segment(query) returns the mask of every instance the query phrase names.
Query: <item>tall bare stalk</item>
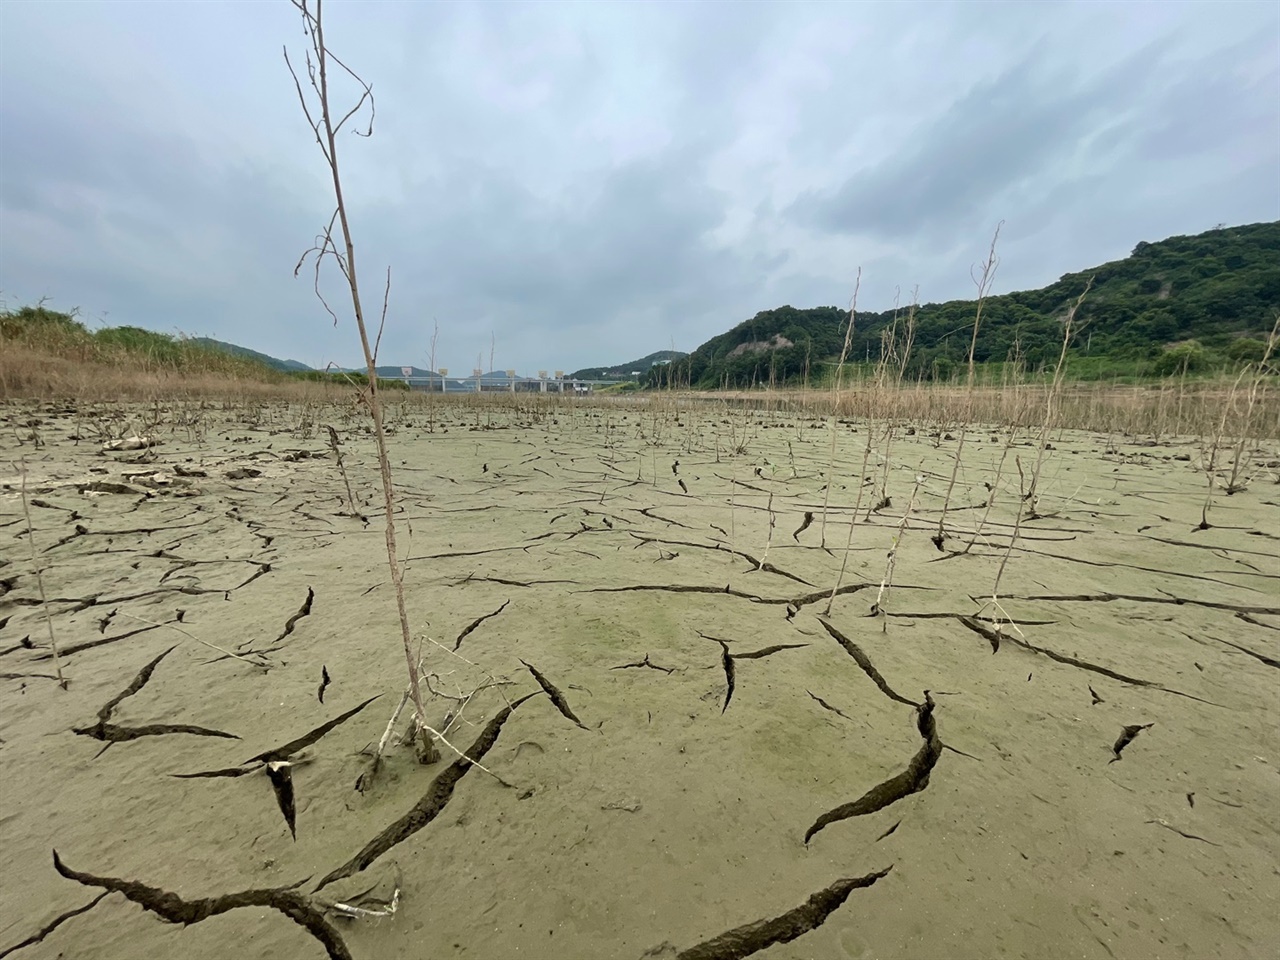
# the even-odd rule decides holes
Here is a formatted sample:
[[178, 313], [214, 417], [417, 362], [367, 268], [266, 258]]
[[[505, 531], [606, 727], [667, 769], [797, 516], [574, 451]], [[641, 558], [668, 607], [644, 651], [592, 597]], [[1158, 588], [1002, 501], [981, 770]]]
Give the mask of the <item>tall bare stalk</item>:
[[[1269, 369], [1269, 363], [1280, 340], [1280, 313], [1278, 313], [1271, 331], [1262, 358], [1252, 370], [1254, 375], [1247, 396], [1244, 415], [1240, 420], [1239, 434], [1233, 453], [1233, 462], [1226, 489], [1228, 496], [1243, 491], [1247, 486], [1248, 479], [1242, 477], [1242, 468], [1249, 458], [1245, 450], [1250, 431], [1253, 425], [1255, 409]], [[1234, 406], [1234, 387], [1228, 401], [1228, 409]], [[1245, 372], [1250, 371], [1250, 366], [1245, 366]], [[1202, 521], [1207, 521], [1207, 517], [1202, 514]]]
[[[1065, 359], [1072, 340], [1077, 331], [1074, 326], [1076, 314], [1091, 288], [1093, 281], [1091, 277], [1083, 291], [1069, 309], [1063, 321], [1063, 340], [1053, 379], [1047, 392], [1044, 418], [1038, 440], [1036, 460], [1033, 467], [1029, 486], [1023, 496], [1025, 508], [1018, 511], [1008, 545], [999, 565], [993, 584], [991, 597], [988, 603], [996, 614], [1003, 611], [998, 598], [999, 587], [1006, 567], [1019, 536], [1023, 518], [1035, 518], [1039, 480], [1050, 433], [1055, 419], [1057, 404], [1065, 373]], [[997, 617], [995, 628], [998, 633], [1002, 627]]]
[[55, 670], [59, 686], [66, 690], [69, 682], [63, 673], [49, 606], [46, 597], [42, 574], [43, 570], [37, 554], [34, 531], [27, 494], [27, 471], [25, 459], [20, 464], [21, 481], [20, 486], [21, 497], [27, 530], [27, 538], [41, 603], [41, 608], [44, 613]]
[[967, 408], [961, 425], [950, 479], [946, 491], [937, 530], [932, 540], [939, 550], [943, 549], [946, 537], [945, 524], [950, 502], [962, 460], [968, 427], [973, 419], [973, 408], [972, 403], [975, 386], [975, 352], [983, 306], [993, 284], [999, 261], [995, 254], [1000, 231], [1003, 225], [1002, 220], [997, 226], [992, 238], [987, 259], [981, 266], [980, 272], [973, 278], [978, 291], [974, 322], [968, 356], [966, 387]]
[[886, 567], [878, 591], [876, 599], [871, 609], [871, 614], [882, 620], [882, 632], [887, 632], [887, 617], [885, 606], [893, 581], [899, 549], [917, 500], [920, 487], [925, 479], [924, 473], [917, 473], [909, 501], [893, 537], [891, 548], [887, 556]]
[[[388, 565], [394, 590], [408, 672], [410, 696], [414, 705], [420, 757], [426, 763], [439, 757], [431, 739], [412, 646], [412, 633], [406, 608], [402, 566], [398, 557], [394, 516], [395, 496], [376, 367], [376, 353], [386, 316], [387, 296], [384, 292], [383, 312], [375, 340], [371, 345], [359, 288], [355, 249], [348, 219], [340, 173], [337, 136], [344, 126], [368, 104], [369, 120], [365, 136], [371, 135], [375, 109], [370, 86], [330, 51], [324, 40], [321, 0], [315, 0], [314, 12], [309, 0], [291, 0], [301, 15], [310, 47], [305, 54], [305, 68], [312, 94], [309, 98], [285, 49], [285, 59], [293, 78], [301, 106], [330, 171], [336, 208], [316, 246], [303, 255], [295, 269], [295, 276], [309, 255], [315, 253], [316, 293], [336, 324], [338, 318], [319, 292], [319, 270], [325, 256], [333, 257], [346, 281], [368, 374], [367, 406], [373, 423], [385, 511], [385, 537]], [[334, 64], [362, 90], [356, 104], [335, 122], [330, 104], [329, 65]], [[341, 249], [332, 234], [335, 222], [339, 226]], [[388, 269], [386, 290], [389, 294], [390, 273]]]
[[[436, 355], [439, 329], [437, 321], [433, 321], [433, 332], [430, 343], [430, 353], [429, 364], [430, 374], [428, 378], [428, 433], [435, 433], [435, 410], [434, 391], [431, 380], [438, 372], [436, 365]], [[441, 375], [441, 393], [443, 398], [445, 391], [445, 379]]]
[[[823, 611], [829, 617], [834, 600], [842, 585], [852, 547], [853, 532], [866, 488], [865, 482], [870, 455], [873, 449], [875, 428], [874, 409], [873, 405], [868, 411], [866, 426], [867, 435], [859, 477], [858, 490], [849, 527], [839, 572]], [[914, 340], [915, 328], [915, 316], [918, 303], [918, 286], [913, 293], [913, 301], [908, 315], [906, 344], [898, 363], [893, 391], [895, 400], [900, 398], [901, 384]], [[881, 503], [887, 504], [887, 482], [894, 424], [889, 411], [891, 401], [886, 403], [886, 418], [888, 425], [886, 434], [884, 478], [881, 493]], [[883, 349], [876, 376], [878, 391], [884, 392], [884, 375], [889, 354]], [[891, 341], [889, 352], [896, 350], [896, 345]], [[913, 492], [913, 501], [918, 488], [918, 483]], [[872, 511], [869, 507], [867, 520]]]
[[850, 302], [849, 317], [833, 386], [833, 405], [831, 427], [829, 460], [820, 527], [820, 541], [822, 548], [826, 549], [825, 532], [831, 487], [834, 481], [834, 467], [837, 435], [839, 427], [840, 399], [843, 371], [850, 347], [855, 324], [857, 299], [860, 288], [861, 268], [859, 267], [856, 274], [855, 289]]

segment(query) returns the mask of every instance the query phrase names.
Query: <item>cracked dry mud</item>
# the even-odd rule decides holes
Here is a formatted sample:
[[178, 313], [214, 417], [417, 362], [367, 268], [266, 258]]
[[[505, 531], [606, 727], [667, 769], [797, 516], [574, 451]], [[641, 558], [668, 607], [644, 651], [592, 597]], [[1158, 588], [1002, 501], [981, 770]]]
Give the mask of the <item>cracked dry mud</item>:
[[[990, 523], [971, 551], [960, 553], [994, 481], [1002, 443], [970, 436], [941, 552], [932, 542], [956, 443], [901, 427], [856, 520], [846, 578], [827, 612], [859, 486], [866, 424], [841, 422], [826, 523], [822, 519], [831, 422], [712, 406], [529, 405], [438, 406], [434, 431], [419, 405], [390, 412], [409, 609], [432, 681], [427, 712], [458, 749], [427, 768], [393, 745], [371, 787], [354, 791], [405, 684], [395, 611], [385, 566], [370, 439], [346, 407], [190, 405], [165, 411], [154, 451], [102, 454], [85, 432], [95, 410], [10, 405], [9, 419], [41, 419], [39, 450], [0, 429], [0, 784], [0, 957], [564, 957], [1269, 957], [1280, 940], [1280, 696], [1280, 503], [1274, 443], [1263, 443], [1249, 489], [1215, 501], [1208, 529], [1197, 529], [1205, 487], [1196, 443], [1067, 433], [1057, 438], [1005, 573], [999, 615], [982, 605], [1013, 529], [1016, 477], [1002, 479]], [[330, 909], [348, 890], [391, 889], [399, 892], [395, 915], [349, 919]], [[12, 461], [23, 456], [47, 603], [40, 603]], [[894, 588], [869, 616], [917, 472], [928, 477], [898, 548]], [[353, 517], [323, 424], [334, 425], [357, 502]], [[59, 637], [69, 690], [54, 682], [45, 612]], [[266, 671], [188, 637], [266, 659]], [[145, 473], [184, 481], [151, 489], [132, 480]], [[885, 476], [890, 507], [868, 514]]]

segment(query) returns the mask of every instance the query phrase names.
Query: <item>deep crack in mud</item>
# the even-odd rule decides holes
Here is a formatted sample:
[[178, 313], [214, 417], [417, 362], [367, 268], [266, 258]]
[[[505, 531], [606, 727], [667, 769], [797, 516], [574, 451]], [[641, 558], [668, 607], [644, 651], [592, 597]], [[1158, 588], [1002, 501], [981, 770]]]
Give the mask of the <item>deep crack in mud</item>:
[[839, 880], [809, 897], [805, 903], [776, 917], [760, 920], [732, 929], [677, 954], [677, 960], [740, 960], [775, 944], [786, 943], [821, 926], [832, 913], [844, 904], [854, 890], [872, 886], [891, 872], [892, 866], [864, 876]]
[[935, 705], [930, 693], [925, 691], [925, 702], [917, 707], [916, 724], [923, 743], [903, 772], [877, 785], [858, 799], [837, 807], [820, 816], [805, 833], [804, 844], [808, 844], [814, 835], [833, 823], [854, 817], [871, 814], [927, 787], [931, 774], [943, 747], [937, 731], [933, 713]]
[[329, 884], [364, 870], [389, 850], [428, 825], [445, 809], [457, 785], [477, 763], [481, 761], [496, 742], [503, 727], [514, 710], [536, 694], [528, 694], [499, 711], [487, 724], [470, 748], [464, 751], [468, 759], [459, 757], [434, 779], [423, 796], [409, 811], [386, 828], [370, 841], [351, 859], [325, 876], [315, 888], [317, 892]]
[[106, 743], [105, 751], [112, 743], [125, 742], [145, 737], [172, 734], [184, 734], [231, 739], [240, 739], [237, 735], [194, 725], [184, 724], [155, 724], [127, 727], [111, 723], [111, 718], [117, 706], [124, 700], [135, 695], [146, 686], [158, 666], [177, 646], [169, 648], [144, 666], [131, 683], [119, 694], [99, 709], [97, 722], [93, 726], [73, 728], [75, 734], [90, 737]]
[[894, 691], [860, 647], [825, 619], [820, 617], [819, 621], [831, 637], [836, 640], [855, 661], [862, 670], [888, 698], [897, 702], [914, 707], [919, 708], [920, 704], [898, 694]]
[[244, 907], [267, 907], [277, 910], [305, 929], [323, 945], [330, 960], [354, 960], [338, 932], [308, 898], [290, 888], [274, 888], [250, 890], [208, 898], [187, 900], [174, 893], [135, 881], [95, 875], [75, 870], [65, 865], [55, 849], [53, 853], [54, 866], [58, 873], [81, 884], [119, 893], [170, 923], [190, 925], [232, 910]]
[[584, 730], [588, 729], [572, 710], [562, 692], [553, 684], [533, 665], [521, 659], [521, 663], [524, 664], [561, 714]]

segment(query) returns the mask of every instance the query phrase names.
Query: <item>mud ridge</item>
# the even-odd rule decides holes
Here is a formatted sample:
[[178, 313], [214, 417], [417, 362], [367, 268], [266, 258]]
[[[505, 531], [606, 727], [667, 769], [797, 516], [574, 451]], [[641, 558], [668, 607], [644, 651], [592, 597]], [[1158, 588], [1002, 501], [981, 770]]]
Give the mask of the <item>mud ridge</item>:
[[0, 679], [7, 680], [45, 679], [60, 680], [55, 674], [26, 673], [14, 673], [6, 672], [0, 674]]
[[1019, 552], [1100, 568], [1125, 568], [1167, 577], [1177, 577], [1209, 582], [1230, 587], [1240, 588], [1238, 584], [1198, 574], [1173, 571], [1133, 564], [1110, 561], [1099, 561], [1056, 554], [1024, 547], [1018, 547]]
[[304, 928], [324, 946], [330, 960], [354, 960], [338, 932], [326, 919], [321, 911], [304, 896], [289, 888], [277, 888], [250, 890], [208, 898], [186, 900], [174, 893], [133, 881], [84, 873], [65, 866], [55, 849], [53, 855], [55, 869], [61, 875], [85, 885], [119, 893], [170, 923], [190, 925], [241, 907], [269, 907], [280, 912]]
[[265, 769], [281, 812], [290, 831], [292, 839], [296, 841], [296, 807], [294, 787], [292, 779], [291, 764], [287, 761], [276, 761], [265, 764]]
[[314, 599], [314, 590], [310, 585], [307, 589], [307, 595], [299, 610], [288, 618], [281, 634], [275, 639], [275, 643], [281, 642], [292, 634], [299, 620], [310, 615]]
[[770, 646], [754, 651], [746, 653], [731, 654], [733, 659], [758, 659], [766, 657], [783, 650], [804, 648], [810, 645], [802, 643], [800, 644], [779, 644]]
[[758, 558], [744, 551], [730, 548], [719, 544], [708, 544], [689, 541], [674, 541], [661, 538], [651, 537], [629, 531], [630, 535], [643, 543], [654, 543], [668, 545], [678, 545], [724, 553], [739, 557], [751, 563], [755, 569], [774, 574], [791, 580], [806, 586], [815, 586], [810, 582], [789, 572], [781, 569], [768, 562], [763, 562]]
[[[828, 590], [821, 590], [786, 601], [798, 608], [833, 596], [832, 591]], [[870, 583], [860, 583], [858, 584], [847, 584], [840, 587], [835, 591], [834, 596], [842, 596], [855, 593], [874, 585]], [[895, 585], [895, 589], [913, 589], [912, 587]], [[763, 601], [767, 603], [776, 601]]]
[[662, 672], [669, 674], [673, 672], [675, 668], [665, 668], [652, 663], [647, 653], [643, 660], [610, 667], [609, 670], [616, 670], [634, 668], [647, 668]]
[[1052, 650], [1036, 645], [1012, 635], [996, 631], [968, 617], [960, 616], [959, 622], [988, 640], [994, 647], [1003, 640], [1034, 653], [1043, 655], [1054, 661], [1114, 679], [1130, 685], [1159, 690], [1215, 706], [1221, 705], [1151, 681], [1122, 674], [1105, 667], [1058, 653]]
[[893, 690], [859, 646], [823, 618], [819, 617], [819, 621], [830, 636], [840, 644], [864, 672], [886, 696], [895, 701], [919, 709], [922, 705], [898, 694]]
[[1269, 666], [1276, 668], [1280, 668], [1280, 661], [1254, 651], [1236, 643], [1214, 637], [1219, 642], [1225, 644], [1238, 650], [1252, 657]]
[[810, 691], [805, 692], [822, 707], [827, 710], [836, 714], [849, 721], [854, 722], [852, 718], [820, 697], [817, 696]]
[[456, 639], [454, 649], [455, 653], [460, 647], [463, 640], [486, 620], [496, 616], [502, 612], [509, 605], [510, 601], [508, 598], [501, 606], [491, 613], [482, 616], [474, 620], [464, 629], [461, 632]]
[[722, 665], [726, 679], [726, 694], [722, 709], [722, 715], [726, 710], [731, 701], [736, 685], [736, 671], [733, 658], [729, 651], [727, 642], [721, 639], [700, 634], [704, 638], [717, 643], [721, 647], [722, 655]]
[[891, 871], [892, 866], [862, 877], [841, 879], [809, 897], [805, 903], [776, 917], [760, 920], [735, 928], [679, 953], [676, 960], [739, 960], [775, 944], [789, 942], [821, 926], [832, 913], [846, 902], [853, 890], [872, 886]]
[[579, 582], [572, 580], [554, 579], [523, 581], [494, 577], [469, 575], [450, 584], [450, 586], [460, 586], [472, 583], [497, 583], [502, 585], [526, 588], [542, 585], [561, 584], [575, 584]]
[[329, 873], [315, 888], [317, 892], [329, 884], [364, 870], [393, 847], [428, 825], [443, 811], [451, 798], [457, 784], [470, 770], [476, 762], [480, 762], [496, 742], [504, 724], [516, 708], [536, 694], [528, 694], [499, 711], [488, 723], [466, 753], [467, 759], [459, 757], [434, 779], [421, 799], [405, 814], [386, 828], [349, 861]]
[[[69, 645], [65, 647], [59, 647], [59, 654], [63, 657], [89, 649], [118, 642], [160, 628], [155, 625], [149, 625], [118, 635]], [[52, 653], [47, 653], [34, 658], [38, 660], [52, 660]], [[159, 626], [166, 625], [177, 621], [170, 620]]]
[[356, 715], [382, 695], [378, 694], [367, 699], [353, 708], [317, 727], [300, 737], [284, 745], [255, 756], [244, 762], [246, 765], [260, 762], [268, 763], [288, 760], [299, 751], [313, 744], [335, 728]]
[[[1280, 616], [1280, 607], [1267, 607], [1188, 599], [1174, 596], [1156, 597], [1122, 594], [1102, 593], [1098, 594], [1064, 595], [1038, 595], [1011, 597], [1004, 598], [1028, 601], [1076, 602], [1097, 602], [1104, 603], [1119, 600], [1160, 604], [1191, 605], [1237, 613], [1271, 615]], [[976, 602], [981, 602], [981, 598], [972, 598]]]
[[[913, 619], [959, 619], [968, 615], [951, 612], [901, 612], [881, 611], [876, 614], [867, 616], [880, 616], [892, 618]], [[1005, 618], [1000, 618], [999, 622], [1021, 626], [1045, 626], [1056, 625], [1061, 621], [1053, 620], [1036, 620]], [[987, 615], [979, 615], [971, 618], [980, 622], [995, 623], [995, 619]]]
[[1236, 617], [1250, 624], [1261, 627], [1274, 630], [1280, 630], [1280, 627], [1261, 621], [1242, 612], [1237, 612]]
[[697, 585], [667, 585], [663, 584], [649, 585], [645, 584], [620, 587], [606, 587], [590, 588], [581, 592], [596, 593], [644, 592], [654, 591], [663, 592], [708, 594], [713, 595], [727, 595], [760, 603], [785, 603], [790, 601], [782, 600], [771, 600], [733, 589], [727, 585], [723, 588]]
[[87, 912], [109, 895], [110, 891], [104, 891], [86, 904], [60, 915], [35, 934], [20, 942], [10, 947], [0, 950], [0, 960], [8, 955], [26, 947], [41, 942], [60, 925], [66, 921]]
[[[49, 604], [71, 604], [70, 613], [78, 613], [93, 606], [109, 606], [150, 597], [177, 594], [192, 596], [215, 594], [224, 595], [230, 591], [218, 589], [209, 589], [192, 586], [166, 587], [145, 591], [141, 593], [108, 598], [104, 598], [101, 594], [79, 598], [55, 597], [48, 598], [44, 603]], [[38, 599], [30, 598], [19, 598], [15, 603], [24, 606], [41, 606], [42, 602]]]
[[547, 694], [557, 709], [565, 718], [570, 720], [584, 730], [588, 729], [573, 712], [562, 692], [535, 667], [521, 658], [520, 662], [525, 665], [540, 686]]
[[806, 511], [801, 524], [793, 533], [793, 540], [799, 543], [799, 535], [809, 528], [814, 519], [814, 515], [813, 511]]
[[315, 743], [332, 730], [360, 712], [381, 695], [372, 697], [294, 740], [286, 744], [250, 758], [239, 766], [191, 773], [169, 774], [175, 778], [184, 779], [230, 777], [239, 777], [255, 772], [268, 764], [290, 761], [296, 753]]
[[1126, 725], [1112, 747], [1113, 758], [1107, 763], [1113, 763], [1122, 759], [1122, 752], [1141, 732], [1148, 729], [1154, 725], [1153, 723]]
[[932, 770], [940, 756], [943, 746], [937, 732], [933, 711], [935, 703], [927, 690], [925, 702], [917, 707], [917, 728], [923, 740], [922, 745], [903, 772], [881, 783], [856, 800], [837, 807], [820, 816], [805, 833], [804, 844], [808, 844], [812, 837], [829, 825], [849, 818], [871, 814], [927, 787]]
[[650, 519], [687, 529], [692, 530], [696, 528], [672, 519], [652, 513], [655, 508], [650, 507], [637, 510], [640, 514]]
[[159, 664], [175, 649], [175, 645], [159, 655], [143, 667], [131, 683], [119, 694], [110, 700], [99, 709], [97, 723], [88, 727], [73, 728], [73, 733], [94, 738], [107, 744], [125, 742], [143, 737], [170, 734], [186, 734], [233, 739], [241, 739], [236, 735], [193, 725], [179, 724], [154, 724], [135, 727], [123, 727], [110, 722], [115, 708], [124, 700], [136, 694], [148, 683]]

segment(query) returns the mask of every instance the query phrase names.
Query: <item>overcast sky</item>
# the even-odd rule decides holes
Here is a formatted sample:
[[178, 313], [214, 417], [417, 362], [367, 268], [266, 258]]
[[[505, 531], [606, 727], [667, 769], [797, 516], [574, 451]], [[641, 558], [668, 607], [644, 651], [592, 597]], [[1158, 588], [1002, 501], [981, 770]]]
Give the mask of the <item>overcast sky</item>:
[[[1280, 3], [637, 3], [331, 3], [324, 8], [329, 46], [374, 85], [378, 111], [372, 139], [344, 136], [340, 150], [366, 303], [378, 309], [388, 265], [393, 286], [380, 362], [428, 366], [433, 320], [440, 324], [436, 363], [462, 373], [479, 364], [523, 373], [622, 362], [672, 346], [686, 351], [765, 308], [847, 304], [860, 265], [863, 309], [883, 311], [918, 284], [923, 302], [971, 296], [970, 269], [1003, 219], [996, 292], [1040, 286], [1065, 273], [1126, 255], [1136, 243], [1233, 224], [1280, 219]], [[335, 329], [294, 265], [333, 210], [326, 169], [298, 107], [281, 48], [301, 56], [305, 40], [289, 2], [65, 2], [0, 1], [0, 294], [10, 308], [48, 296], [56, 309], [79, 307], [87, 321], [214, 336], [315, 366], [360, 362], [349, 303]]]

